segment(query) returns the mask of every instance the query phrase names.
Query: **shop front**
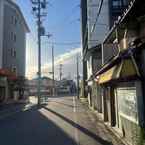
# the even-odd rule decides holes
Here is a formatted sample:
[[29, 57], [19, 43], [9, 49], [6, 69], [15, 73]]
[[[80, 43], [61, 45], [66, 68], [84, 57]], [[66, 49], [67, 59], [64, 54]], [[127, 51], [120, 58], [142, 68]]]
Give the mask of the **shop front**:
[[141, 119], [143, 115], [141, 112], [143, 112], [143, 103], [142, 84], [140, 78], [139, 70], [135, 61], [130, 57], [127, 57], [122, 59], [118, 58], [117, 59], [116, 63], [111, 63], [114, 64], [109, 66], [111, 67], [105, 68], [104, 67], [104, 71], [100, 73], [100, 75], [96, 76], [99, 78], [98, 83], [104, 88], [103, 91], [103, 111], [104, 121], [108, 123], [111, 127], [115, 128], [123, 137], [127, 139], [129, 143], [133, 144], [137, 144], [140, 132], [140, 125]]
[[16, 75], [14, 74], [10, 71], [6, 69], [0, 69], [0, 101], [1, 103], [6, 102], [10, 99], [14, 99], [12, 98], [13, 96], [13, 87], [14, 85], [10, 83], [12, 82], [16, 79]]
[[7, 92], [7, 78], [3, 76], [0, 76], [0, 103], [5, 101]]
[[140, 82], [138, 81], [134, 81], [130, 82], [124, 82], [117, 85], [114, 91], [115, 95], [115, 99], [116, 113], [116, 127], [122, 131], [122, 135], [124, 136], [128, 136], [129, 134], [128, 130], [131, 130], [131, 128], [129, 128], [127, 121], [131, 122], [135, 124], [137, 124], [139, 123], [138, 119], [138, 109], [137, 104], [139, 103], [137, 99], [139, 97], [140, 97], [139, 95], [141, 87], [141, 85], [139, 89]]
[[8, 84], [8, 80], [7, 75], [8, 77], [8, 71], [4, 69], [0, 69], [0, 103], [1, 103], [7, 100], [8, 96], [8, 87], [9, 89]]

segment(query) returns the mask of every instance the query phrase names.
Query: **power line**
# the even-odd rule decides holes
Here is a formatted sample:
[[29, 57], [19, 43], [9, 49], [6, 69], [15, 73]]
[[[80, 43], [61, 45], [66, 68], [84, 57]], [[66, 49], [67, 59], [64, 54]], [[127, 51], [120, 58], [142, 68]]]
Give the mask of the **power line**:
[[[82, 43], [80, 42], [46, 42], [47, 43], [51, 45], [53, 44], [56, 45], [65, 45], [67, 46], [72, 45], [76, 45]], [[44, 43], [45, 43], [45, 42], [44, 42]]]
[[95, 22], [92, 29], [92, 32], [94, 32], [98, 19], [100, 15], [103, 4], [104, 0], [101, 0], [100, 3], [100, 4], [97, 15]]
[[[102, 7], [104, 3], [104, 0], [101, 0], [99, 5], [93, 5], [89, 7], [95, 6], [94, 7], [100, 6], [99, 7], [96, 19], [92, 28], [91, 34], [93, 32], [94, 32], [96, 25], [98, 25], [108, 27], [106, 24], [101, 23], [97, 23], [98, 21], [98, 19], [100, 15]], [[87, 17], [87, 22], [86, 27], [84, 31], [83, 37], [84, 41], [85, 39], [84, 44], [86, 48], [86, 44], [89, 42], [87, 41], [91, 41], [93, 40], [87, 40], [86, 42], [86, 38], [88, 35], [88, 23], [89, 19]], [[96, 40], [97, 43], [99, 41], [97, 40]], [[95, 41], [94, 41], [93, 39], [94, 43]], [[106, 3], [105, 4], [106, 6]]]
[[60, 77], [60, 82], [62, 79], [62, 73], [63, 75], [62, 70], [63, 64], [60, 64], [59, 67], [59, 71], [60, 75], [59, 73]]
[[[58, 27], [58, 23], [52, 26], [52, 28], [58, 28], [56, 27], [60, 28], [64, 27], [64, 22], [65, 24], [67, 20], [68, 23], [71, 23], [73, 21], [68, 21], [75, 13], [73, 12], [76, 12], [76, 9], [80, 7], [80, 4], [78, 4], [73, 7], [72, 8], [70, 14], [68, 15], [63, 19], [62, 20], [59, 25]], [[80, 9], [78, 9], [78, 10], [79, 10]]]
[[77, 99], [79, 99], [79, 78], [80, 80], [79, 71], [79, 56], [77, 54], [77, 63], [76, 61], [77, 65], [76, 63], [77, 67]]

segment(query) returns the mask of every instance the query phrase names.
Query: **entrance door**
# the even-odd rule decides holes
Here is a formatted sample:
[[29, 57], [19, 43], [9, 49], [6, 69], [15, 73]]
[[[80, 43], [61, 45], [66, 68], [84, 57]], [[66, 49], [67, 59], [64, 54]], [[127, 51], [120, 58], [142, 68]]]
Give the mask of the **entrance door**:
[[3, 102], [5, 98], [5, 87], [0, 87], [0, 102]]

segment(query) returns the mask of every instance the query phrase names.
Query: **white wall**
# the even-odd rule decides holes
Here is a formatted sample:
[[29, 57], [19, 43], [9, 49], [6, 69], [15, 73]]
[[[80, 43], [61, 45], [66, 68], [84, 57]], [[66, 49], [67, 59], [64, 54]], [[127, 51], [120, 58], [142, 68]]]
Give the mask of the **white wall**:
[[87, 61], [87, 76], [88, 78], [86, 79], [89, 79], [93, 73], [92, 68], [92, 57], [91, 55]]

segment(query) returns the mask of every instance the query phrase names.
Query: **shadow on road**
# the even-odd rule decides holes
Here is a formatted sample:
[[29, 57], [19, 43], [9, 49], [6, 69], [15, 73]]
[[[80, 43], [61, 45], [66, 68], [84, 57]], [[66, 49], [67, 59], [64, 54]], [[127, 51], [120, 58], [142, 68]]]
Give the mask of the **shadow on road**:
[[19, 104], [21, 103], [14, 103], [10, 104], [0, 104], [0, 118], [4, 115], [12, 113], [16, 111], [25, 109], [27, 106], [27, 104], [25, 103]]
[[112, 145], [112, 143], [105, 140], [93, 133], [87, 129], [83, 127], [69, 119], [65, 117], [51, 109], [46, 107], [47, 106], [43, 106], [44, 109], [54, 114], [62, 119], [70, 124], [74, 127], [78, 129], [85, 134], [92, 138], [98, 142], [102, 145]]
[[77, 144], [73, 138], [72, 138], [61, 128], [54, 123], [47, 117], [40, 112], [40, 107], [38, 107], [36, 106], [31, 109], [24, 112], [18, 113], [10, 117], [4, 118], [0, 120], [0, 127], [1, 129], [0, 134], [1, 142], [0, 144], [5, 145], [75, 145]]

